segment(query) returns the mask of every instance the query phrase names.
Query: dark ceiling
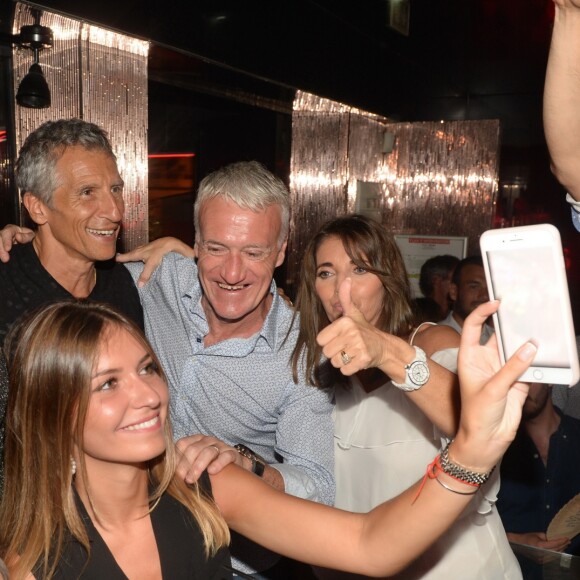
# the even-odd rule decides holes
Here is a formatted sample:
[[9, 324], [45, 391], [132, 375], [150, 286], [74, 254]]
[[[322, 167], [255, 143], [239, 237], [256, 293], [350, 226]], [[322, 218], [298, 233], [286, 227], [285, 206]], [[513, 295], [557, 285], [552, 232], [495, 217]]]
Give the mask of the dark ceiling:
[[[46, 8], [152, 41], [149, 62], [151, 151], [175, 150], [192, 146], [190, 126], [195, 125], [201, 142], [193, 142], [194, 150], [213, 151], [212, 163], [225, 163], [230, 153], [238, 158], [240, 148], [248, 155], [258, 157], [256, 127], [280, 135], [279, 127], [271, 128], [259, 113], [239, 115], [241, 108], [256, 109], [290, 113], [294, 89], [302, 89], [401, 121], [499, 119], [501, 123], [500, 184], [520, 175], [529, 183], [520, 204], [522, 215], [556, 224], [577, 264], [579, 248], [561, 188], [551, 174], [542, 128], [542, 93], [553, 18], [553, 0], [170, 0], [164, 3], [157, 0], [39, 0]], [[403, 35], [387, 26], [390, 2], [410, 2], [409, 36]], [[0, 32], [9, 32], [8, 3], [0, 1]], [[278, 140], [273, 149], [289, 151], [288, 138]], [[271, 165], [290, 156], [273, 151]], [[198, 166], [201, 175], [212, 168], [199, 157]], [[232, 118], [243, 119], [232, 136]], [[227, 153], [228, 144], [235, 141], [239, 149]], [[190, 141], [175, 143], [176, 138]]]
[[[285, 2], [266, 0], [177, 0], [164, 3], [154, 0], [98, 1], [44, 0], [42, 4], [55, 10], [152, 40], [157, 44], [201, 57], [291, 88], [300, 88], [400, 120], [467, 119], [498, 118], [502, 120], [503, 142], [517, 146], [543, 143], [541, 124], [541, 95], [553, 13], [552, 0], [410, 0], [410, 35], [405, 37], [387, 26], [389, 0], [294, 0]], [[173, 73], [185, 82], [179, 62], [169, 58], [175, 51], [168, 51], [163, 59], [158, 58], [157, 74], [169, 78]]]

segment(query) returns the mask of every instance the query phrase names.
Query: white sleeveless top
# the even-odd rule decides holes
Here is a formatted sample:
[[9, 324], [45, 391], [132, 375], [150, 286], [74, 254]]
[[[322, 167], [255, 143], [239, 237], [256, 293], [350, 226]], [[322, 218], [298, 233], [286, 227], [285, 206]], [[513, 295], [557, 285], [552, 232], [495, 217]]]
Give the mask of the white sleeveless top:
[[[442, 448], [442, 438], [434, 426], [405, 393], [388, 382], [370, 393], [366, 393], [356, 376], [351, 378], [349, 386], [336, 387], [336, 404], [334, 412], [335, 434], [335, 447], [336, 507], [356, 512], [365, 512], [404, 491], [424, 476], [427, 467]], [[499, 469], [496, 469], [493, 477], [476, 495], [462, 516], [446, 534], [410, 567], [396, 577], [404, 580], [461, 578], [467, 580], [521, 579], [520, 568], [507, 540], [501, 521], [494, 506], [499, 485]], [[434, 354], [431, 359], [455, 373], [457, 368], [457, 349], [448, 349]], [[317, 571], [318, 576], [326, 578], [354, 578], [334, 571]]]

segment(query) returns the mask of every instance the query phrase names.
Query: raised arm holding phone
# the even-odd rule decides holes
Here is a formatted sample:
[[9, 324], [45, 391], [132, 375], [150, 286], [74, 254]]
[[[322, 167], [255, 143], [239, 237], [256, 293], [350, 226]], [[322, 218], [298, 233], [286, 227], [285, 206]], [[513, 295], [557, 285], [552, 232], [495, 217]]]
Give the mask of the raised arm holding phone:
[[[528, 367], [537, 349], [531, 344], [524, 344], [501, 369], [495, 344], [479, 345], [481, 325], [499, 304], [484, 303], [466, 320], [459, 360], [459, 370], [463, 403], [459, 430], [446, 455], [429, 466], [426, 478], [395, 499], [366, 514], [353, 514], [292, 497], [273, 488], [254, 475], [232, 465], [211, 477], [211, 492], [207, 482], [188, 486], [175, 473], [175, 455], [167, 411], [168, 399], [167, 386], [155, 355], [140, 330], [125, 317], [104, 304], [56, 303], [29, 317], [11, 335], [11, 387], [7, 422], [5, 499], [0, 509], [0, 554], [7, 562], [13, 579], [30, 578], [76, 577], [80, 571], [111, 570], [113, 574], [157, 580], [168, 573], [174, 579], [191, 577], [191, 565], [206, 570], [206, 578], [227, 578], [227, 526], [276, 551], [304, 561], [381, 577], [397, 572], [429, 546], [460, 515], [480, 483], [495, 466], [515, 434], [528, 387], [513, 381]], [[182, 530], [176, 525], [185, 518], [193, 539], [185, 554], [177, 542], [170, 553], [157, 539], [157, 531]], [[37, 465], [35, 478], [28, 477], [31, 464]], [[50, 396], [51, 405], [40, 404]], [[37, 527], [39, 516], [45, 525]]]
[[572, 217], [575, 227], [580, 231], [580, 165], [577, 161], [580, 157], [580, 0], [554, 0], [555, 8], [555, 16], [544, 90], [544, 127], [546, 139], [551, 157], [553, 173], [567, 190], [567, 200], [572, 206]]

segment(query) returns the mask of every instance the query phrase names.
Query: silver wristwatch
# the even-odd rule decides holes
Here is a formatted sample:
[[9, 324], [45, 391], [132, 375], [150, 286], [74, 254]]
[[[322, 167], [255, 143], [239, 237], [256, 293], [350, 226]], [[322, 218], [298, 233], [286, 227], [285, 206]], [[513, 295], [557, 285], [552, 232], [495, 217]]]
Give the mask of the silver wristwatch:
[[392, 382], [393, 385], [406, 392], [411, 392], [419, 389], [429, 381], [430, 373], [427, 363], [427, 358], [425, 353], [421, 348], [414, 346], [416, 354], [414, 360], [405, 366], [405, 381], [401, 383]]

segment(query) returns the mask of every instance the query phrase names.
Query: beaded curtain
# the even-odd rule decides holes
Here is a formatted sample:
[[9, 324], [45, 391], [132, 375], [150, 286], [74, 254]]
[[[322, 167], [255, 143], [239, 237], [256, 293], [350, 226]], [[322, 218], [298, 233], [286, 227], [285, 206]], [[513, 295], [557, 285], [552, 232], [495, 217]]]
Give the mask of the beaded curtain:
[[390, 123], [388, 119], [298, 90], [294, 101], [290, 187], [293, 210], [293, 219], [288, 248], [287, 285], [290, 291], [295, 290], [301, 257], [307, 242], [322, 223], [341, 214], [362, 211], [356, 194], [363, 188], [375, 191], [371, 214], [394, 234], [468, 236], [468, 253], [478, 253], [478, 240], [482, 232], [491, 227], [498, 189], [499, 120], [402, 123]]
[[[51, 27], [54, 34], [54, 47], [40, 51], [40, 63], [51, 91], [52, 105], [46, 109], [32, 109], [15, 106], [16, 145], [19, 149], [27, 135], [44, 121], [76, 117], [98, 124], [108, 132], [113, 150], [116, 154], [119, 170], [124, 182], [125, 215], [123, 225], [122, 246], [126, 251], [148, 241], [148, 161], [147, 132], [148, 126], [147, 107], [147, 60], [150, 43], [43, 10], [40, 25]], [[15, 48], [13, 53], [15, 94], [21, 80], [33, 62], [32, 50]], [[17, 2], [13, 30], [16, 35], [22, 26], [32, 24], [31, 5]]]

